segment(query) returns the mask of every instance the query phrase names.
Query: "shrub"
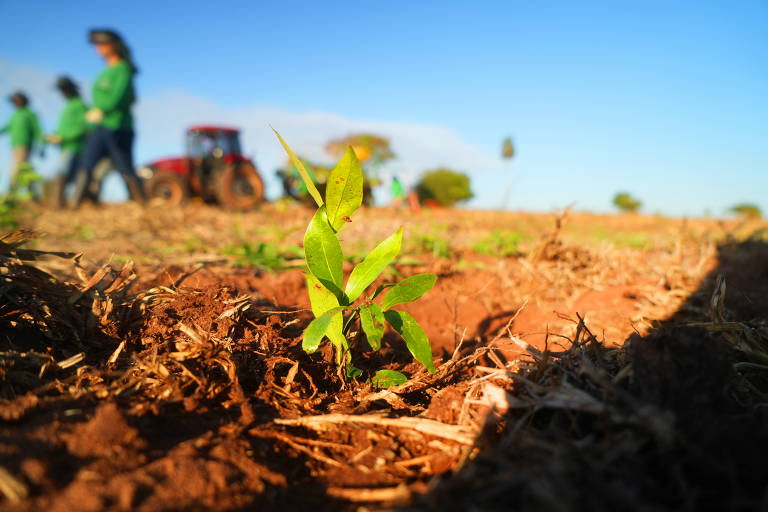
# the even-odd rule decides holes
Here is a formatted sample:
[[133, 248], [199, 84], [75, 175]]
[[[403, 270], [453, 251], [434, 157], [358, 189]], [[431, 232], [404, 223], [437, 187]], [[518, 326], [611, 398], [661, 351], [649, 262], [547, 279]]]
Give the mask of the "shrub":
[[760, 209], [757, 205], [749, 203], [740, 203], [731, 207], [729, 211], [743, 217], [750, 218], [761, 218], [762, 214]]
[[436, 202], [440, 205], [450, 207], [461, 201], [465, 201], [472, 198], [473, 194], [470, 188], [470, 179], [466, 174], [458, 172], [445, 168], [439, 168], [425, 173], [416, 186], [416, 191], [420, 201], [432, 200]]
[[629, 212], [633, 213], [640, 209], [643, 203], [637, 199], [633, 197], [628, 193], [624, 192], [620, 192], [615, 195], [613, 199], [613, 203], [620, 211], [625, 212]]

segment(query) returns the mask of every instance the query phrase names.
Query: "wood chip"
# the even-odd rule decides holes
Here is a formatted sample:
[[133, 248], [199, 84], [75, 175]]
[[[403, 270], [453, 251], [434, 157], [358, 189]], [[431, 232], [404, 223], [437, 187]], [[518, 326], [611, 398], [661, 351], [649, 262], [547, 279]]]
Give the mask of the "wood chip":
[[20, 481], [16, 478], [2, 466], [0, 466], [0, 490], [10, 502], [18, 503], [26, 499], [29, 493], [28, 489], [25, 484]]
[[348, 423], [359, 423], [413, 430], [423, 434], [450, 440], [465, 445], [473, 445], [477, 432], [466, 427], [448, 424], [424, 418], [412, 417], [389, 418], [376, 415], [350, 415], [334, 413], [326, 415], [309, 416], [293, 419], [275, 419], [274, 424], [293, 426], [300, 426], [317, 430], [324, 430], [333, 425]]

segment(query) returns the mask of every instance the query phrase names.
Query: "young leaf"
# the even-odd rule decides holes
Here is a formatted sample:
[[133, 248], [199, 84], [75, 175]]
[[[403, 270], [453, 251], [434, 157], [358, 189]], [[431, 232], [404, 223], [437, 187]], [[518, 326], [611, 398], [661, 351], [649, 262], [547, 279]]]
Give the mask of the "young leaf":
[[[338, 299], [333, 293], [320, 283], [318, 279], [310, 273], [306, 273], [306, 284], [308, 291], [312, 312], [316, 318], [333, 308], [339, 306]], [[331, 320], [325, 334], [333, 343], [337, 348], [341, 348], [346, 340], [343, 334], [343, 315], [335, 315]]]
[[348, 300], [350, 304], [373, 282], [387, 265], [396, 257], [400, 250], [402, 242], [402, 226], [398, 231], [383, 241], [360, 263], [353, 269], [347, 283], [345, 291]]
[[387, 310], [398, 304], [415, 301], [422, 296], [434, 286], [437, 276], [433, 274], [417, 274], [403, 280], [391, 289], [384, 298], [382, 305], [383, 309]]
[[407, 377], [398, 371], [385, 369], [377, 371], [371, 381], [372, 386], [382, 389], [385, 389], [391, 387], [401, 385], [407, 382]]
[[296, 156], [279, 133], [272, 127], [283, 147], [288, 154], [293, 164], [297, 169], [301, 176], [310, 194], [314, 199], [319, 208], [323, 205], [323, 200], [313, 181], [310, 177], [302, 163]]
[[351, 217], [362, 204], [363, 194], [363, 173], [359, 162], [352, 148], [349, 146], [345, 154], [332, 171], [327, 181], [326, 196], [326, 205], [329, 224], [337, 233], [346, 222], [345, 217]]
[[372, 301], [386, 289], [394, 287], [396, 283], [388, 283], [386, 284], [378, 285], [374, 292], [368, 299]]
[[315, 319], [308, 325], [303, 334], [302, 345], [303, 350], [310, 353], [316, 350], [327, 332], [332, 320], [344, 310], [349, 308], [342, 306], [338, 306], [330, 309]]
[[328, 224], [325, 207], [320, 207], [311, 220], [304, 237], [304, 249], [306, 262], [311, 273], [340, 300], [342, 299], [343, 274], [342, 270], [343, 258], [340, 244], [335, 234]]
[[386, 320], [393, 328], [404, 339], [409, 350], [416, 360], [420, 362], [428, 369], [430, 373], [436, 373], [432, 357], [431, 349], [428, 338], [421, 327], [410, 314], [401, 311], [393, 310], [389, 310], [384, 313]]
[[362, 328], [366, 335], [368, 342], [372, 349], [376, 350], [380, 349], [381, 343], [385, 330], [385, 319], [382, 310], [379, 305], [375, 303], [360, 307], [359, 311]]
[[345, 366], [345, 371], [347, 379], [351, 379], [357, 377], [363, 373], [362, 370], [356, 367], [353, 364], [349, 363]]

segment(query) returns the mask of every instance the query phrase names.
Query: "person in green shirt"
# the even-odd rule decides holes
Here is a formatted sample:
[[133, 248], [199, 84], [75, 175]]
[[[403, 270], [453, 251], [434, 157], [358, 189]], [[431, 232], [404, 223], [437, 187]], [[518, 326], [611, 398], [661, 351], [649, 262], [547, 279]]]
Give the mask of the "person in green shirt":
[[64, 178], [64, 182], [67, 183], [73, 180], [76, 172], [87, 131], [87, 125], [85, 119], [85, 115], [88, 109], [86, 105], [80, 96], [79, 89], [76, 83], [66, 76], [60, 76], [56, 83], [56, 87], [67, 101], [61, 113], [57, 131], [45, 138], [50, 143], [59, 145], [61, 154], [59, 172]]
[[131, 52], [119, 34], [111, 30], [99, 29], [90, 31], [89, 39], [98, 53], [105, 61], [107, 66], [97, 78], [93, 86], [92, 101], [92, 108], [86, 112], [85, 120], [95, 126], [88, 135], [83, 150], [81, 162], [75, 180], [75, 190], [71, 200], [71, 207], [78, 208], [85, 195], [97, 164], [102, 157], [108, 156], [120, 173], [125, 182], [132, 199], [143, 204], [146, 200], [146, 194], [142, 182], [136, 174], [133, 161], [134, 124], [131, 109], [136, 99], [133, 78], [138, 71], [132, 60]]
[[390, 189], [390, 195], [392, 199], [392, 204], [395, 208], [399, 209], [404, 202], [405, 194], [404, 188], [398, 177], [394, 176], [392, 179]]
[[41, 143], [41, 154], [43, 146], [43, 138], [38, 119], [35, 113], [28, 108], [29, 102], [28, 97], [20, 90], [10, 96], [10, 100], [17, 109], [8, 123], [0, 129], [0, 134], [10, 133], [11, 144], [12, 148], [11, 181], [15, 181], [18, 172], [22, 164], [28, 163], [35, 143]]

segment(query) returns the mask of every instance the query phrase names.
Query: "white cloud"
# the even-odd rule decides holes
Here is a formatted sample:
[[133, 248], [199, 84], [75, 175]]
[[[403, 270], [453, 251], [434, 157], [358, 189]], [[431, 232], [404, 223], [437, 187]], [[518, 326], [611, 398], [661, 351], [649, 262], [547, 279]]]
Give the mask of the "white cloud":
[[477, 171], [499, 167], [499, 161], [481, 150], [462, 140], [458, 135], [442, 126], [421, 123], [359, 120], [321, 111], [295, 112], [259, 105], [253, 105], [234, 108], [224, 108], [206, 99], [192, 95], [184, 91], [167, 91], [141, 101], [137, 106], [136, 113], [141, 141], [146, 150], [166, 150], [179, 147], [184, 127], [196, 123], [216, 123], [235, 126], [242, 128], [243, 146], [246, 153], [255, 153], [257, 163], [267, 177], [285, 161], [285, 155], [269, 125], [281, 132], [295, 151], [313, 160], [330, 163], [332, 158], [322, 149], [328, 140], [356, 132], [369, 132], [388, 137], [398, 158], [387, 167], [390, 171], [413, 176], [426, 169], [442, 165], [466, 171]]
[[[183, 90], [168, 90], [155, 94], [141, 97], [134, 110], [137, 124], [136, 164], [182, 151], [184, 128], [193, 123], [206, 123], [236, 126], [242, 129], [242, 144], [245, 152], [254, 156], [263, 176], [267, 180], [269, 195], [274, 196], [280, 192], [273, 177], [275, 169], [284, 163], [286, 156], [268, 125], [274, 126], [297, 152], [311, 159], [329, 163], [333, 159], [322, 149], [328, 140], [356, 132], [369, 132], [388, 137], [398, 158], [384, 169], [399, 174], [407, 180], [412, 179], [423, 170], [443, 165], [468, 172], [500, 168], [499, 159], [461, 139], [456, 133], [442, 126], [408, 121], [381, 121], [349, 118], [333, 113], [317, 111], [297, 112], [256, 104], [228, 108]], [[62, 101], [53, 87], [55, 73], [0, 59], [0, 93], [6, 96], [12, 89], [23, 88], [28, 92], [46, 128], [54, 128]], [[7, 141], [1, 141], [0, 146], [0, 168], [5, 167], [9, 159]], [[50, 156], [39, 168], [50, 173], [53, 165]], [[11, 112], [7, 106], [0, 109], [4, 121]]]

